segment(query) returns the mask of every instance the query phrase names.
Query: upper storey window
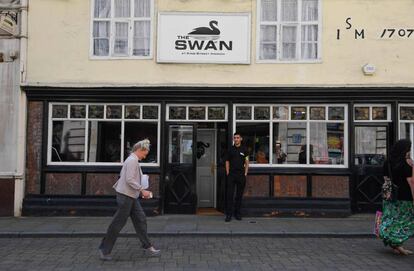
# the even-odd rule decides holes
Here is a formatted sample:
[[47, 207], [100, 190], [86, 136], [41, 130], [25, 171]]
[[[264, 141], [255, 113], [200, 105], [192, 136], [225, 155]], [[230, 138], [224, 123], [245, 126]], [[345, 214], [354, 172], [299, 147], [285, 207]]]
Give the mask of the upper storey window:
[[257, 11], [258, 24], [257, 34], [257, 62], [314, 62], [320, 59], [321, 21], [320, 0], [259, 0]]
[[92, 27], [91, 56], [95, 58], [152, 58], [152, 41], [153, 37], [152, 33], [153, 23], [153, 0], [92, 0], [92, 19], [93, 17]]

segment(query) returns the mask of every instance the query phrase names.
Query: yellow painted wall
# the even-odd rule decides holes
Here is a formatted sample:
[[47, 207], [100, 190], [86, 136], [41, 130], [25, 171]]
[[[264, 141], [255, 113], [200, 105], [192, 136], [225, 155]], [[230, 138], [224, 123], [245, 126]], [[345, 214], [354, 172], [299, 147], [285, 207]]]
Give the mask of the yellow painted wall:
[[[322, 61], [318, 63], [260, 64], [256, 63], [256, 0], [155, 0], [155, 12], [163, 11], [226, 12], [252, 12], [251, 65], [183, 64], [156, 64], [156, 39], [154, 39], [154, 58], [149, 60], [91, 60], [89, 56], [91, 8], [90, 0], [30, 0], [29, 9], [28, 78], [26, 84], [33, 85], [149, 85], [172, 86], [176, 85], [203, 86], [221, 85], [226, 86], [272, 86], [289, 85], [293, 86], [336, 85], [367, 85], [414, 86], [414, 32], [410, 38], [379, 39], [383, 28], [414, 28], [414, 0], [322, 0]], [[375, 76], [364, 76], [360, 67], [369, 62], [378, 67]], [[365, 39], [354, 40], [354, 28], [365, 29]], [[346, 31], [345, 19], [352, 16], [353, 29]], [[341, 29], [341, 40], [336, 40], [337, 29]]]

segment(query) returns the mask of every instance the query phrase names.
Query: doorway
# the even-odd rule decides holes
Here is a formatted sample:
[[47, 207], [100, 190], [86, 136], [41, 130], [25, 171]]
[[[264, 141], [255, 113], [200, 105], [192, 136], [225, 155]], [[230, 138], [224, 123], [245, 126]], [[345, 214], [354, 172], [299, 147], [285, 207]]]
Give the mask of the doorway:
[[227, 130], [226, 123], [192, 123], [188, 124], [174, 123], [167, 124], [167, 145], [165, 161], [164, 188], [164, 212], [172, 214], [194, 214], [196, 213], [207, 214], [217, 213], [217, 210], [221, 210], [224, 205], [224, 186], [225, 182], [224, 163], [224, 154], [227, 147]]

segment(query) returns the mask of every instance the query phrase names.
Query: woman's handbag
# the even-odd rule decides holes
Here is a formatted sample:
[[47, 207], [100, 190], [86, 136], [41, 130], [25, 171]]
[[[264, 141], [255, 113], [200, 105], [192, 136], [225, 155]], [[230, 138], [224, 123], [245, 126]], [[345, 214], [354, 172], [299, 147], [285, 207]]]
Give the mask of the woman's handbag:
[[387, 162], [388, 164], [388, 173], [389, 177], [385, 176], [384, 177], [384, 182], [382, 186], [382, 194], [383, 200], [392, 201], [393, 201], [397, 200], [398, 194], [398, 186], [393, 183], [392, 178], [392, 174], [391, 167], [389, 162]]

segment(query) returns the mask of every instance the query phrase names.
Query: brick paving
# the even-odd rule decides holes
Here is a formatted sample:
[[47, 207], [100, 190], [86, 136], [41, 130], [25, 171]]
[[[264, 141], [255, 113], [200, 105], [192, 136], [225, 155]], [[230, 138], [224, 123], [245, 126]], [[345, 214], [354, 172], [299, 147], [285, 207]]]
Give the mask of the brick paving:
[[[372, 238], [306, 238], [244, 237], [178, 236], [152, 238], [154, 242], [162, 251], [162, 256], [157, 258], [149, 258], [145, 257], [136, 238], [119, 238], [113, 252], [113, 262], [103, 262], [98, 259], [97, 247], [101, 238], [0, 238], [0, 270], [58, 270], [62, 271], [77, 270], [180, 270], [221, 270], [225, 271], [238, 270], [252, 270], [256, 271], [267, 270], [313, 270], [317, 271], [328, 270], [389, 270], [410, 271], [414, 270], [414, 256], [402, 256], [393, 254], [390, 249], [384, 247], [380, 240]], [[406, 243], [407, 248], [414, 249], [414, 239]]]

